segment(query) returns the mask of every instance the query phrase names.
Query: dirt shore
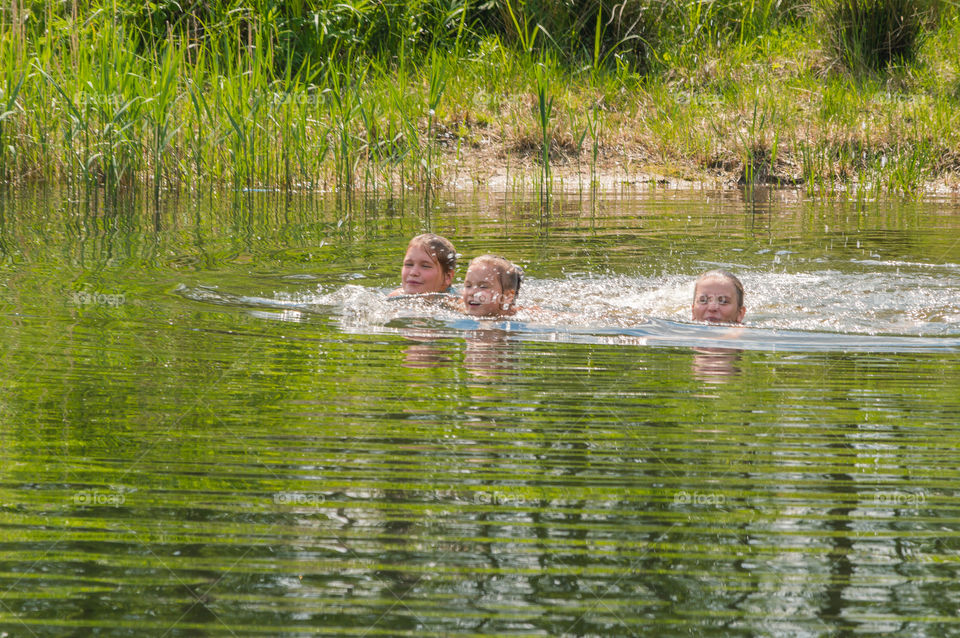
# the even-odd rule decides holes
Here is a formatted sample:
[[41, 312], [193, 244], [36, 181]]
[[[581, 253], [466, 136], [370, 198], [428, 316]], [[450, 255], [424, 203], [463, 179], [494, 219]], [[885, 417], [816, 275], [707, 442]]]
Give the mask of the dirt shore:
[[[577, 162], [576, 157], [562, 157], [551, 162], [551, 176], [554, 191], [573, 192], [589, 189], [592, 182], [600, 191], [628, 187], [653, 189], [658, 188], [706, 190], [742, 190], [745, 186], [741, 170], [701, 169], [696, 167], [656, 164], [640, 150], [619, 152], [616, 156], [603, 155], [593, 167], [588, 157]], [[530, 154], [509, 156], [500, 150], [488, 148], [472, 148], [458, 152], [445, 151], [441, 160], [444, 186], [455, 189], [487, 188], [500, 191], [516, 187], [531, 187], [539, 183], [541, 172], [539, 158]], [[913, 198], [939, 198], [960, 196], [960, 174], [949, 174], [927, 180], [919, 193], [908, 194]], [[782, 171], [768, 174], [754, 187], [806, 194], [807, 190], [801, 179], [791, 173], [789, 164], [785, 164]], [[856, 183], [835, 184], [831, 192], [839, 194], [855, 190]], [[886, 196], [897, 197], [905, 194], [886, 192]]]

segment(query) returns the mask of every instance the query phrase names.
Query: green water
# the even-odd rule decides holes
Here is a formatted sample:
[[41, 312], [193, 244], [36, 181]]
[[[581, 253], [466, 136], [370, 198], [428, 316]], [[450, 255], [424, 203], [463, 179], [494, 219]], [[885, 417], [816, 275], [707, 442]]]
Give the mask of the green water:
[[[416, 199], [355, 201], [349, 208], [330, 199], [302, 196], [185, 197], [158, 212], [136, 203], [94, 209], [49, 192], [0, 198], [0, 633], [12, 636], [306, 636], [310, 635], [833, 636], [885, 633], [901, 636], [960, 635], [960, 352], [960, 209], [954, 201], [868, 204], [800, 202], [785, 196], [751, 204], [736, 194], [608, 193], [595, 202], [571, 196], [547, 216], [520, 196], [449, 195], [424, 211]], [[560, 319], [533, 315], [517, 326], [474, 324], [426, 307], [399, 308], [381, 298], [396, 283], [406, 239], [428, 228], [453, 238], [464, 258], [492, 250], [520, 261], [528, 271], [521, 300], [561, 312]], [[743, 274], [755, 337], [722, 351], [683, 346], [690, 278], [719, 263]], [[764, 347], [780, 330], [802, 335], [783, 348]], [[652, 315], [665, 345], [636, 331]]]

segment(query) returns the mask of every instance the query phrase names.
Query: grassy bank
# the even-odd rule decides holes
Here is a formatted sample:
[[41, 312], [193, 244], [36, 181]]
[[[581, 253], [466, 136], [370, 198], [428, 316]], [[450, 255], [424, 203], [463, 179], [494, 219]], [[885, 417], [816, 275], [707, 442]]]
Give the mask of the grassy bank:
[[39, 180], [112, 193], [133, 187], [160, 193], [206, 186], [294, 189], [427, 189], [499, 178], [532, 180], [546, 194], [559, 178], [585, 188], [604, 178], [622, 180], [667, 179], [727, 185], [780, 184], [815, 194], [916, 195], [960, 186], [960, 10], [955, 3], [878, 0], [639, 2], [629, 9], [605, 0], [567, 3], [442, 1], [333, 3], [324, 1], [231, 3], [14, 2], [0, 10], [0, 180], [14, 184]]

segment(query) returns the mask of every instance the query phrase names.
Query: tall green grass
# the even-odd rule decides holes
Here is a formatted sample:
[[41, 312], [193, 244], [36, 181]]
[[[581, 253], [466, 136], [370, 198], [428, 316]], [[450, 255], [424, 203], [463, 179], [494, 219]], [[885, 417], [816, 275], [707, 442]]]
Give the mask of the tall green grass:
[[888, 23], [887, 33], [904, 31], [908, 15], [916, 26], [904, 52], [879, 62], [831, 66], [835, 51], [819, 35], [835, 33], [843, 43], [859, 43], [878, 22], [866, 19], [868, 7], [900, 7], [897, 0], [818, 0], [814, 6], [791, 0], [638, 1], [430, 0], [347, 3], [322, 0], [187, 3], [79, 0], [75, 3], [25, 3], [29, 15], [0, 8], [0, 181], [43, 179], [108, 193], [142, 187], [157, 203], [170, 190], [216, 184], [238, 189], [422, 189], [430, 195], [450, 177], [451, 166], [465, 153], [480, 152], [517, 180], [538, 174], [541, 194], [546, 201], [555, 171], [582, 170], [588, 159], [591, 187], [614, 165], [671, 174], [725, 172], [747, 185], [759, 182], [805, 185], [819, 192], [844, 184], [865, 184], [891, 192], [917, 195], [925, 182], [959, 169], [958, 108], [957, 7], [924, 0]]
[[155, 65], [148, 79], [149, 85], [145, 87], [148, 97], [145, 102], [147, 117], [153, 129], [151, 149], [152, 153], [154, 197], [155, 202], [159, 202], [165, 157], [171, 142], [179, 130], [179, 125], [175, 125], [174, 110], [178, 96], [176, 88], [181, 62], [181, 53], [169, 41], [155, 60]]
[[890, 65], [910, 61], [915, 57], [925, 32], [925, 25], [933, 22], [943, 2], [939, 0], [818, 0], [816, 7], [831, 53], [837, 61], [847, 69], [856, 72], [879, 71]]
[[551, 156], [550, 152], [552, 135], [551, 125], [554, 97], [551, 92], [550, 77], [550, 60], [545, 55], [535, 70], [537, 96], [536, 117], [541, 139], [540, 169], [539, 194], [542, 208], [549, 211], [549, 205], [552, 182], [551, 177]]
[[16, 132], [14, 128], [18, 114], [17, 109], [19, 95], [27, 74], [18, 63], [19, 54], [15, 51], [13, 41], [0, 41], [0, 58], [4, 61], [0, 70], [0, 181], [10, 181], [11, 175], [8, 169], [8, 162], [16, 161], [16, 148], [14, 144], [6, 142], [8, 135], [12, 141], [16, 139]]
[[437, 110], [447, 85], [450, 73], [450, 67], [445, 57], [433, 49], [430, 54], [428, 72], [427, 111], [427, 144], [426, 159], [423, 165], [425, 169], [423, 180], [429, 194], [431, 188], [440, 180], [435, 163], [436, 145], [435, 133], [437, 124]]

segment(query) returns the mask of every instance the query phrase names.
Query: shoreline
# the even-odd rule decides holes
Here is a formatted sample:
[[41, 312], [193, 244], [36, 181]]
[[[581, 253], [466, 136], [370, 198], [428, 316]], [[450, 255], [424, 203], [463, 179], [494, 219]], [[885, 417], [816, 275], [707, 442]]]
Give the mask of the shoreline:
[[[516, 24], [478, 19], [455, 27], [441, 20], [420, 47], [407, 46], [425, 34], [420, 23], [392, 19], [386, 3], [373, 3], [363, 11], [279, 14], [287, 30], [277, 30], [277, 13], [233, 12], [222, 15], [203, 3], [183, 12], [176, 24], [150, 7], [124, 12], [92, 2], [13, 17], [14, 29], [0, 30], [0, 183], [13, 187], [33, 182], [99, 189], [112, 198], [133, 187], [155, 194], [207, 186], [356, 191], [372, 188], [513, 188], [515, 184], [540, 186], [542, 157], [549, 155], [552, 190], [633, 187], [726, 190], [762, 188], [794, 189], [808, 196], [919, 198], [960, 194], [960, 60], [960, 10], [945, 5], [939, 14], [914, 13], [886, 25], [896, 35], [908, 18], [918, 37], [892, 58], [868, 47], [856, 57], [836, 47], [855, 25], [829, 13], [781, 8], [759, 17], [752, 2], [709, 7], [701, 3], [651, 3], [671, 19], [633, 25], [651, 29], [641, 51], [639, 38], [614, 38], [601, 47], [601, 14], [585, 16], [597, 28], [571, 34], [567, 44], [517, 37]], [[316, 37], [318, 19], [345, 37], [363, 27], [378, 35], [342, 51], [340, 38]], [[537, 21], [559, 16], [524, 12], [522, 24], [551, 32]], [[379, 35], [392, 34], [388, 47]]]
[[[707, 171], [690, 166], [680, 167], [626, 160], [622, 157], [604, 157], [592, 171], [589, 163], [566, 160], [551, 162], [552, 192], [575, 193], [592, 191], [608, 192], [621, 188], [636, 188], [726, 192], [735, 192], [748, 190], [787, 193], [796, 192], [798, 196], [851, 197], [870, 199], [921, 199], [960, 197], [960, 175], [951, 174], [927, 181], [910, 196], [882, 190], [876, 193], [865, 194], [875, 190], [872, 184], [859, 185], [853, 182], [825, 187], [819, 184], [811, 192], [801, 178], [789, 175], [769, 176], [761, 183], [746, 185], [736, 171], [713, 170]], [[455, 152], [447, 151], [442, 160], [444, 178], [441, 188], [459, 191], [482, 188], [500, 191], [521, 187], [534, 190], [539, 188], [540, 166], [535, 160], [520, 157], [504, 158], [502, 153], [461, 151], [459, 160]]]

